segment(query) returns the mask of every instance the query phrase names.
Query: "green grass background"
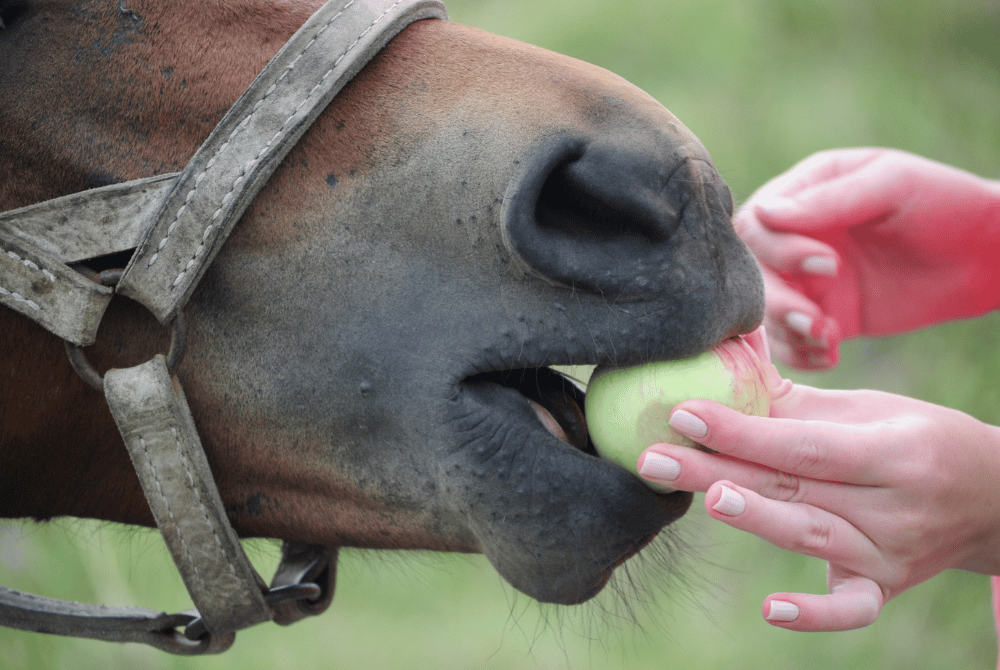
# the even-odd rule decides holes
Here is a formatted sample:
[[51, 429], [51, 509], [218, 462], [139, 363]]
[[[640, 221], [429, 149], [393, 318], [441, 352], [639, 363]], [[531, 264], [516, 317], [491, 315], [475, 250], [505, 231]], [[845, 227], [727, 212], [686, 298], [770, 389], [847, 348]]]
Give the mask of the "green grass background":
[[[611, 591], [583, 608], [542, 608], [507, 587], [481, 557], [343, 552], [335, 601], [325, 616], [284, 629], [270, 624], [239, 634], [234, 648], [218, 658], [180, 659], [134, 645], [69, 640], [0, 629], [0, 668], [409, 668], [867, 668], [992, 668], [996, 659], [987, 578], [957, 571], [943, 574], [889, 602], [878, 622], [866, 629], [836, 634], [798, 634], [772, 628], [761, 621], [758, 604], [773, 590], [823, 591], [824, 564], [787, 553], [707, 519], [698, 500], [692, 513], [676, 525], [690, 547], [678, 567], [648, 557], [640, 573], [676, 576], [630, 615]], [[882, 145], [908, 150], [991, 177], [1000, 174], [1000, 9], [994, 0], [680, 0], [605, 2], [592, 0], [450, 0], [452, 19], [597, 63], [638, 84], [680, 117], [704, 142], [739, 200], [812, 151], [841, 146]], [[18, 522], [0, 524], [0, 584], [57, 597], [109, 604], [135, 604], [174, 611], [191, 606], [157, 534], [72, 520], [39, 526]], [[955, 407], [991, 423], [1000, 423], [999, 318], [991, 316], [909, 335], [847, 344], [838, 370], [828, 374], [791, 374], [798, 381], [840, 388], [875, 387]], [[248, 543], [263, 573], [277, 562], [274, 544]]]

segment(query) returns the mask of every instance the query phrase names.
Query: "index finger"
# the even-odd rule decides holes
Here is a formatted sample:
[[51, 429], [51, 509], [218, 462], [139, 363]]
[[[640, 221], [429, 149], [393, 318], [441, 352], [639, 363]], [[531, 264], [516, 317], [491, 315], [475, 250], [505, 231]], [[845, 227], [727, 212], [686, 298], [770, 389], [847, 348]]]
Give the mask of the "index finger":
[[885, 480], [884, 458], [878, 458], [864, 427], [822, 420], [748, 416], [715, 402], [706, 400], [693, 400], [682, 403], [675, 408], [669, 420], [671, 427], [711, 450], [722, 454], [768, 467], [779, 471], [806, 478], [866, 486], [877, 485]]
[[838, 178], [864, 166], [877, 158], [881, 153], [878, 149], [864, 148], [820, 151], [805, 158], [783, 173], [765, 184], [744, 204], [743, 209], [749, 208], [762, 196], [779, 196], [790, 197], [819, 183]]

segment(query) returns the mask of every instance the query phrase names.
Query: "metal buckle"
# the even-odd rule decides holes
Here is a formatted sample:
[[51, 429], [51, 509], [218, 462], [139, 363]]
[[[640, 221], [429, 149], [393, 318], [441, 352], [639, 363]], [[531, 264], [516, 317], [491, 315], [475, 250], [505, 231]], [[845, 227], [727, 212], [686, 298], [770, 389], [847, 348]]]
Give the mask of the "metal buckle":
[[271, 592], [280, 591], [292, 585], [307, 584], [317, 585], [320, 591], [313, 596], [298, 598], [289, 602], [275, 603], [272, 609], [274, 622], [280, 625], [289, 625], [310, 616], [318, 615], [324, 612], [332, 601], [335, 589], [338, 548], [304, 544], [285, 540], [282, 547], [282, 560], [275, 572], [271, 582]]
[[[306, 617], [320, 614], [327, 609], [332, 600], [338, 548], [284, 541], [282, 548], [282, 560], [275, 572], [270, 588], [264, 595], [264, 600], [272, 610], [274, 622], [280, 625], [289, 625]], [[186, 639], [195, 642], [206, 640], [210, 635], [196, 609], [182, 613], [195, 617], [185, 628], [183, 635]]]
[[[82, 347], [65, 340], [65, 347], [67, 355], [72, 367], [87, 384], [96, 390], [103, 393], [103, 377], [92, 365], [87, 358]], [[166, 363], [168, 371], [173, 374], [177, 366], [183, 358], [186, 348], [187, 332], [186, 321], [182, 312], [179, 310], [170, 324], [171, 338]], [[95, 282], [107, 287], [115, 287], [124, 274], [124, 269], [110, 269], [97, 274], [94, 278]]]

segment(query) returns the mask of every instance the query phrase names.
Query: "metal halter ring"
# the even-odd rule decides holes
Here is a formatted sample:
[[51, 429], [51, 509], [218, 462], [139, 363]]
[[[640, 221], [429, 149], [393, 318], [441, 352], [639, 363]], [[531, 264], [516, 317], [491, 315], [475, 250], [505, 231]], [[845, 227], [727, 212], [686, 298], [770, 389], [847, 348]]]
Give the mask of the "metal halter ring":
[[[66, 352], [72, 367], [87, 384], [99, 392], [104, 393], [103, 378], [87, 359], [82, 347], [65, 340]], [[184, 356], [187, 336], [186, 321], [182, 312], [178, 311], [175, 317], [170, 323], [171, 337], [166, 363], [168, 371], [172, 374]], [[118, 269], [101, 271], [95, 278], [96, 282], [109, 287], [115, 286], [121, 278], [124, 270]]]

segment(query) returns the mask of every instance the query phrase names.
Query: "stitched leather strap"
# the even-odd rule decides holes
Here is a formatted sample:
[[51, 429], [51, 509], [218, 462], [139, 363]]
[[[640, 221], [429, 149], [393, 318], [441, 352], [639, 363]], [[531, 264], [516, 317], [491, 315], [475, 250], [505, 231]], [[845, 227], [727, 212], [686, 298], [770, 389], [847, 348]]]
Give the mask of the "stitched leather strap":
[[113, 416], [121, 432], [154, 517], [189, 592], [209, 631], [214, 635], [221, 635], [271, 619], [271, 614], [263, 598], [263, 586], [248, 560], [227, 518], [184, 395], [171, 379], [163, 355], [158, 355], [146, 363], [132, 368], [109, 370], [104, 377], [105, 394]]
[[61, 260], [32, 245], [15, 239], [0, 228], [0, 303], [30, 318], [61, 338], [82, 345], [93, 344], [103, 314], [113, 295], [112, 290], [90, 281], [64, 264]]
[[79, 345], [92, 344], [113, 291], [88, 280], [66, 265], [73, 262], [135, 248], [148, 228], [152, 214], [176, 180], [176, 175], [161, 175], [156, 177], [119, 184], [59, 198], [16, 210], [0, 213], [0, 302], [32, 319], [61, 338]]
[[119, 283], [117, 291], [145, 305], [163, 323], [167, 323], [186, 301], [243, 212], [290, 149], [330, 101], [383, 46], [410, 23], [423, 18], [448, 18], [443, 4], [435, 0], [350, 0], [326, 4], [305, 23], [233, 106], [185, 168]]
[[[28, 316], [59, 336], [80, 345], [91, 344], [112, 292], [85, 279], [65, 264], [130, 248], [146, 233], [117, 290], [145, 304], [164, 323], [174, 318], [243, 211], [300, 136], [341, 88], [393, 37], [415, 20], [448, 17], [438, 0], [331, 0], [300, 29], [233, 107], [182, 173], [115, 185], [0, 214], [0, 302]], [[43, 598], [0, 587], [0, 624], [26, 630], [109, 640], [144, 642], [175, 654], [219, 653], [233, 643], [233, 631], [271, 619], [272, 611], [262, 595], [264, 585], [245, 556], [223, 508], [184, 396], [159, 356], [144, 365], [105, 374], [105, 394], [129, 451], [154, 515], [198, 611], [173, 615], [136, 608], [107, 608]], [[332, 594], [336, 551], [293, 546], [276, 578], [276, 587], [316, 573], [329, 587], [317, 603], [286, 606], [276, 589], [269, 593], [281, 624], [324, 610]], [[190, 629], [206, 629], [212, 634], [194, 644], [172, 629], [195, 622]]]
[[171, 173], [107, 186], [65, 196], [15, 210], [0, 212], [0, 230], [14, 239], [34, 246], [67, 264], [136, 248], [151, 224], [153, 216], [177, 180], [178, 173]]

